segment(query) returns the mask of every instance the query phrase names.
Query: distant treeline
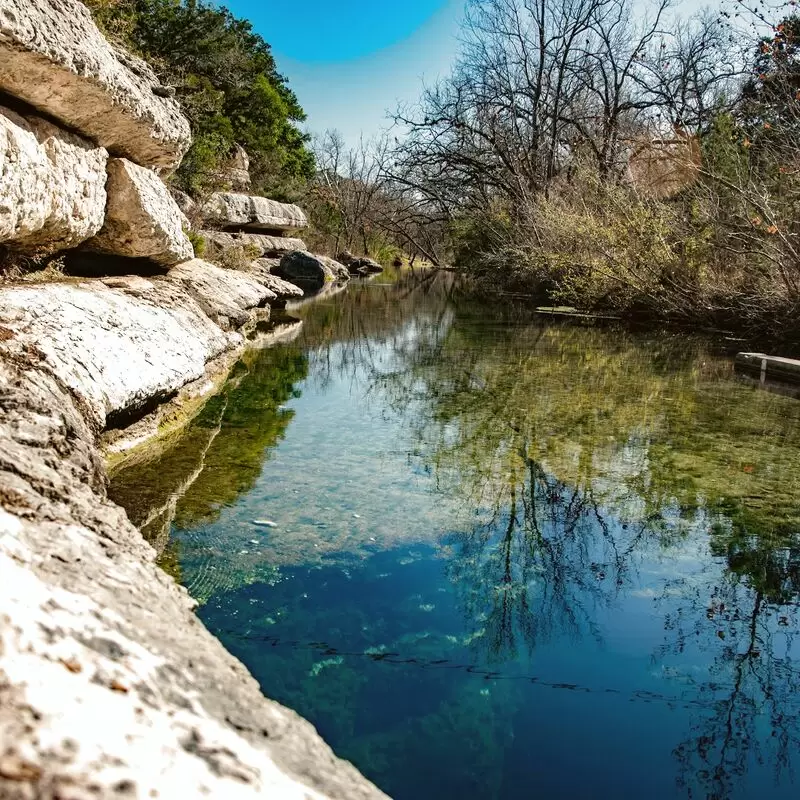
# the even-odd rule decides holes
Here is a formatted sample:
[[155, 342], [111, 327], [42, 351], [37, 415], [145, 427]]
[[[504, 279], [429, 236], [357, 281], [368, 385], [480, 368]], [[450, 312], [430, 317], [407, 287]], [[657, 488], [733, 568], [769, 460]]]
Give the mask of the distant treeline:
[[177, 97], [192, 126], [194, 143], [174, 179], [179, 187], [197, 196], [217, 188], [237, 142], [245, 148], [251, 159], [253, 190], [279, 198], [292, 193], [295, 186], [308, 180], [314, 173], [314, 159], [308, 147], [308, 138], [297, 126], [306, 116], [285, 78], [279, 74], [269, 44], [253, 30], [250, 22], [236, 17], [227, 9], [202, 0], [85, 0], [102, 30], [112, 39], [149, 61], [165, 84], [175, 88]]

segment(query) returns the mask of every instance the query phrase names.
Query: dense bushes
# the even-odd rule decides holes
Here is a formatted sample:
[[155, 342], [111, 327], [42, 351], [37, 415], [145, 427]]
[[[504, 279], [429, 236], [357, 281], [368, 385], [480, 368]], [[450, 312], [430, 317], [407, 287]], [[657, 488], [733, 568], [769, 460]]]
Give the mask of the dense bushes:
[[268, 44], [252, 30], [250, 22], [234, 17], [230, 11], [201, 0], [85, 0], [106, 33], [151, 62], [165, 84], [175, 87], [179, 101], [192, 124], [194, 143], [174, 179], [179, 187], [197, 196], [219, 187], [235, 143], [241, 144], [250, 155], [253, 190], [279, 198], [291, 194], [296, 184], [312, 176], [314, 164], [305, 136], [296, 126], [306, 118], [296, 98], [277, 69]]

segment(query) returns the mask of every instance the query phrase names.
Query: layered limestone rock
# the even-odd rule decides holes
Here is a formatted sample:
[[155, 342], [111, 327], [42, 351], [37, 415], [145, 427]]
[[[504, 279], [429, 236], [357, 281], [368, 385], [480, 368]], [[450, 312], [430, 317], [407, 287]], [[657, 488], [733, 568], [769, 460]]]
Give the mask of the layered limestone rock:
[[141, 60], [112, 47], [96, 27], [87, 8], [78, 0], [0, 0], [0, 90], [19, 98], [86, 136], [115, 155], [125, 156], [139, 164], [164, 170], [176, 168], [191, 141], [189, 124], [175, 99], [167, 97], [153, 71]]
[[223, 269], [200, 260], [192, 260], [172, 269], [169, 274], [170, 280], [179, 282], [198, 303], [207, 315], [224, 329], [239, 328], [248, 323], [251, 309], [262, 307], [278, 296], [253, 276], [234, 270]]
[[190, 226], [184, 215], [160, 178], [152, 171], [124, 159], [111, 159], [108, 164], [108, 179], [107, 186], [108, 200], [104, 224], [98, 235], [85, 244], [86, 249], [96, 252], [134, 258], [145, 258], [166, 267], [192, 259], [194, 255], [191, 243], [184, 231]]
[[218, 192], [213, 194], [203, 206], [202, 211], [204, 220], [209, 225], [224, 228], [244, 229], [250, 231], [278, 232], [299, 230], [307, 227], [307, 217], [297, 205], [281, 203], [267, 198], [229, 192]]
[[262, 234], [239, 232], [232, 233], [223, 231], [212, 231], [204, 230], [199, 233], [204, 239], [206, 246], [205, 256], [211, 258], [223, 258], [231, 252], [239, 253], [246, 258], [258, 258], [280, 256], [288, 252], [307, 249], [305, 244], [300, 238], [271, 236]]
[[246, 191], [250, 189], [251, 181], [249, 170], [250, 162], [249, 156], [241, 145], [236, 144], [228, 166], [227, 171], [222, 180], [229, 185], [234, 191]]
[[33, 798], [281, 798], [301, 800], [366, 800], [385, 797], [350, 765], [337, 759], [310, 725], [294, 713], [263, 697], [255, 680], [202, 625], [185, 590], [154, 565], [155, 553], [118, 507], [107, 501], [101, 464], [81, 404], [43, 360], [37, 364], [25, 342], [13, 334], [0, 344], [0, 482], [4, 509], [0, 510], [0, 702], [0, 796], [13, 800]]
[[244, 318], [246, 310], [263, 304], [269, 296], [268, 290], [253, 278], [234, 271], [219, 270], [206, 262], [192, 262], [191, 275], [204, 288], [188, 293], [183, 276], [148, 279], [140, 278], [117, 279], [111, 287], [105, 282], [62, 283], [8, 288], [0, 291], [0, 327], [16, 342], [35, 349], [41, 362], [59, 381], [79, 398], [87, 418], [98, 431], [110, 420], [137, 413], [203, 375], [206, 363], [227, 349], [242, 343], [241, 333], [223, 331], [209, 316], [229, 319], [229, 326]]
[[312, 294], [321, 290], [328, 284], [349, 280], [349, 272], [347, 268], [338, 262], [328, 257], [314, 255], [306, 251], [296, 251], [283, 256], [278, 267], [271, 270], [277, 275], [299, 286], [307, 294]]
[[22, 252], [51, 252], [75, 246], [97, 233], [103, 224], [106, 201], [106, 165], [108, 158], [107, 151], [34, 116], [23, 117], [11, 110], [0, 107], [0, 242]]

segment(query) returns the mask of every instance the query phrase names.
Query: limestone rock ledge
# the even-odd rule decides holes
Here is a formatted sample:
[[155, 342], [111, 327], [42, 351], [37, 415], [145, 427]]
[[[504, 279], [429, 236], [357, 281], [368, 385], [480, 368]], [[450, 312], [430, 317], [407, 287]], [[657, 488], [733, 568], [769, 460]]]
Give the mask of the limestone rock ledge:
[[154, 72], [140, 59], [116, 49], [105, 39], [95, 25], [87, 8], [78, 0], [0, 0], [0, 87], [69, 127], [78, 131], [116, 155], [124, 156], [144, 166], [167, 170], [175, 168], [190, 145], [190, 127], [176, 100], [154, 93], [160, 84]]
[[106, 167], [108, 156], [106, 150], [34, 116], [23, 117], [11, 110], [0, 107], [0, 241], [20, 251], [49, 252], [75, 246], [97, 233], [103, 224], [106, 202]]
[[[0, 327], [14, 340], [36, 350], [37, 357], [84, 404], [86, 415], [97, 431], [102, 429], [110, 418], [132, 414], [172, 395], [183, 385], [202, 376], [207, 362], [244, 340], [237, 330], [224, 331], [210, 316], [243, 322], [249, 309], [265, 304], [271, 293], [255, 279], [235, 271], [220, 270], [205, 262], [193, 261], [191, 269], [198, 287], [194, 297], [186, 288], [184, 273], [148, 279], [137, 277], [114, 280], [114, 287], [97, 280], [83, 282], [11, 287], [0, 291]], [[202, 303], [195, 298], [202, 293]]]
[[264, 697], [253, 677], [199, 622], [187, 592], [155, 566], [155, 554], [123, 512], [106, 498], [103, 466], [97, 450], [97, 434], [111, 414], [144, 405], [199, 373], [209, 356], [242, 340], [238, 331], [224, 331], [207, 316], [225, 309], [216, 293], [225, 291], [225, 302], [245, 306], [264, 303], [267, 291], [250, 277], [191, 261], [190, 273], [205, 275], [202, 307], [185, 289], [186, 274], [155, 278], [127, 277], [0, 289], [0, 573], [0, 796], [8, 800], [109, 798], [275, 798], [363, 800], [385, 797], [350, 765], [338, 759], [304, 719]]
[[299, 238], [273, 236], [255, 233], [214, 231], [203, 230], [199, 233], [205, 241], [206, 249], [204, 256], [210, 258], [221, 258], [232, 251], [237, 251], [244, 257], [259, 258], [281, 256], [288, 252], [307, 249], [305, 243]]
[[201, 208], [204, 221], [211, 225], [226, 228], [234, 228], [254, 232], [260, 231], [271, 232], [295, 231], [307, 227], [307, 219], [305, 214], [297, 205], [281, 203], [267, 198], [229, 192], [215, 192]]
[[355, 800], [384, 796], [347, 764], [338, 760], [312, 728], [296, 714], [263, 697], [254, 679], [197, 620], [188, 594], [153, 564], [154, 552], [118, 507], [105, 500], [102, 471], [92, 443], [92, 435], [71, 395], [46, 368], [24, 369], [26, 353], [11, 341], [0, 364], [0, 385], [4, 400], [0, 412], [0, 482], [5, 510], [0, 510], [0, 573], [4, 577], [0, 604], [0, 794], [5, 800], [111, 798], [332, 798]]

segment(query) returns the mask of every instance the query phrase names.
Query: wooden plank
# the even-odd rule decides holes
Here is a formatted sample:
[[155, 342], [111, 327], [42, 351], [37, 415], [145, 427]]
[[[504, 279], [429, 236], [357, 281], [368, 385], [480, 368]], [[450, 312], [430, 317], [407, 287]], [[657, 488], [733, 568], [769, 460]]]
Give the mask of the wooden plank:
[[761, 353], [743, 352], [737, 354], [735, 361], [735, 370], [752, 375], [757, 375], [762, 383], [768, 380], [778, 381], [795, 384], [800, 384], [800, 360], [768, 355]]

